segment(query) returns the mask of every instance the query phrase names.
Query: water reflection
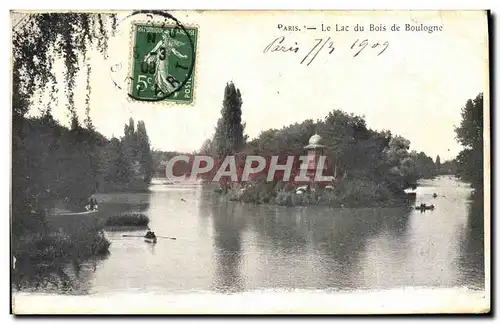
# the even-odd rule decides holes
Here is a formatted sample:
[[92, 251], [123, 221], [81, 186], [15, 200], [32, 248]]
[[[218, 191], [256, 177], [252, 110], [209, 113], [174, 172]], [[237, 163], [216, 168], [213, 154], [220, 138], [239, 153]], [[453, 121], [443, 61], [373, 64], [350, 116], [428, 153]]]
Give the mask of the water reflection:
[[[328, 289], [350, 289], [359, 288], [360, 281], [356, 277], [359, 273], [359, 260], [364, 257], [366, 243], [371, 237], [376, 236], [384, 227], [401, 234], [408, 225], [407, 209], [347, 209], [312, 207], [301, 208], [277, 208], [273, 210], [274, 216], [267, 215], [251, 218], [255, 221], [254, 228], [258, 233], [261, 240], [267, 240], [272, 252], [293, 260], [305, 260], [299, 263], [281, 260], [279, 262], [291, 263], [288, 270], [292, 272], [296, 277], [310, 275], [322, 280], [299, 280], [295, 282], [301, 288]], [[281, 266], [275, 265], [276, 270]], [[281, 274], [286, 277], [286, 272]], [[283, 286], [289, 283], [285, 281]]]
[[484, 200], [482, 196], [473, 196], [468, 204], [468, 215], [467, 226], [464, 228], [463, 237], [460, 247], [461, 254], [458, 261], [458, 266], [461, 274], [460, 283], [476, 289], [484, 289], [485, 285], [484, 277], [485, 273], [484, 268]]
[[12, 272], [12, 276], [13, 288], [17, 290], [32, 291], [55, 292], [65, 294], [76, 295], [89, 294], [92, 288], [92, 278], [97, 269], [97, 265], [105, 260], [107, 256], [98, 257], [83, 261], [76, 259], [69, 261], [54, 261], [41, 263], [25, 262], [16, 262], [16, 267]]
[[214, 278], [214, 289], [223, 292], [235, 292], [243, 290], [244, 286], [244, 279], [240, 271], [242, 255], [242, 250], [241, 233], [245, 227], [245, 221], [242, 206], [224, 202], [225, 203], [212, 204], [212, 211], [213, 223], [215, 252], [216, 272]]
[[293, 253], [298, 255], [303, 254], [307, 246], [309, 233], [306, 212], [306, 208], [296, 208], [265, 206], [254, 206], [250, 208], [251, 213], [249, 219], [252, 225], [252, 229], [256, 232], [260, 240], [264, 241], [273, 253], [284, 253], [288, 254]]
[[[437, 179], [425, 183], [417, 189], [417, 201], [436, 205], [435, 210], [421, 213], [410, 208], [370, 208], [348, 209], [312, 206], [296, 208], [226, 202], [209, 188], [198, 186], [156, 186], [150, 194], [113, 194], [101, 197], [102, 207], [110, 212], [144, 209], [151, 221], [150, 226], [158, 235], [174, 237], [178, 240], [159, 239], [156, 245], [147, 244], [140, 238], [124, 238], [123, 234], [142, 234], [143, 230], [122, 228], [105, 233], [112, 242], [110, 256], [104, 260], [47, 265], [17, 264], [13, 276], [20, 289], [79, 294], [141, 291], [148, 292], [211, 290], [226, 293], [259, 289], [292, 289], [335, 290], [386, 289], [411, 286], [428, 287], [484, 287], [483, 206], [480, 200], [468, 201], [471, 188], [453, 179]], [[439, 195], [433, 199], [434, 191]]]
[[[469, 238], [463, 233], [468, 226], [468, 209], [466, 201], [470, 193], [470, 187], [447, 178], [427, 181], [418, 189], [417, 195], [419, 202], [432, 203], [437, 207], [433, 210], [422, 213], [415, 211], [410, 213], [406, 229], [397, 235], [387, 229], [382, 230], [377, 236], [370, 239], [362, 259], [361, 267], [363, 275], [359, 277], [361, 286], [383, 289], [411, 286], [424, 287], [445, 287], [470, 286], [471, 282], [470, 278], [463, 280], [464, 271], [457, 265], [463, 253], [463, 245]], [[471, 270], [482, 267], [481, 262], [473, 261], [469, 258]], [[437, 197], [433, 198], [433, 192], [437, 192]]]
[[149, 209], [150, 205], [151, 193], [137, 193], [133, 194], [127, 193], [110, 193], [108, 194], [99, 194], [95, 195], [99, 203], [99, 211], [102, 213], [111, 215], [126, 212], [144, 212]]
[[[16, 267], [12, 272], [12, 278], [13, 288], [19, 290], [51, 292], [55, 292], [65, 294], [89, 294], [93, 289], [93, 280], [99, 264], [101, 264], [110, 256], [109, 253], [103, 256], [86, 258], [81, 258], [77, 255], [73, 255], [71, 260], [53, 260], [40, 262], [32, 260], [17, 260]], [[151, 204], [149, 202], [150, 198], [149, 194], [102, 194], [97, 196], [99, 203], [99, 207], [101, 215], [115, 215], [122, 212], [142, 212], [147, 210]], [[120, 231], [108, 231], [107, 236], [113, 241], [122, 239], [123, 227]], [[110, 230], [116, 230], [111, 227]]]
[[338, 210], [330, 221], [326, 216], [321, 227], [330, 229], [315, 236], [315, 244], [321, 252], [326, 269], [336, 273], [337, 277], [328, 277], [328, 286], [339, 289], [379, 288], [372, 282], [366, 282], [366, 268], [363, 266], [370, 257], [373, 247], [368, 245], [380, 236], [381, 232], [387, 232], [392, 237], [400, 237], [408, 227], [408, 221], [407, 210], [400, 208], [384, 208], [380, 209], [362, 209]]

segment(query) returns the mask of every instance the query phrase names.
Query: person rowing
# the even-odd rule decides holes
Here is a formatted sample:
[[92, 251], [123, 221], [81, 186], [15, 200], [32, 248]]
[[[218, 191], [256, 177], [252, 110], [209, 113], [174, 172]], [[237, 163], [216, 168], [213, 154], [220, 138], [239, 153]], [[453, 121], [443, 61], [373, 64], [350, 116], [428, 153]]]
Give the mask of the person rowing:
[[98, 204], [97, 199], [90, 197], [86, 206], [85, 207], [86, 211], [94, 211], [98, 210]]
[[149, 230], [148, 231], [144, 237], [146, 242], [156, 244], [157, 240], [157, 238], [154, 232]]
[[149, 230], [148, 231], [144, 237], [144, 238], [151, 239], [156, 239], [156, 236], [154, 232]]
[[161, 236], [156, 236], [156, 234], [148, 228], [148, 230], [146, 234], [144, 235], [134, 235], [124, 234], [121, 236], [126, 237], [138, 237], [143, 238], [147, 240], [156, 241], [158, 237], [159, 238], [163, 238], [172, 240], [176, 240], [178, 238], [173, 237]]

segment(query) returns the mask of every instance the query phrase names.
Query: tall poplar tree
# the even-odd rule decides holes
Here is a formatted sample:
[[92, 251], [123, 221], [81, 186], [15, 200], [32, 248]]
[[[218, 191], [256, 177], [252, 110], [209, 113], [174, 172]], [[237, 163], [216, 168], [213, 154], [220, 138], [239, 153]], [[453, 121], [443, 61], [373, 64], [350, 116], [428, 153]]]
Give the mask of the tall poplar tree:
[[439, 174], [441, 169], [441, 160], [439, 155], [438, 154], [435, 161], [436, 173], [437, 174]]
[[137, 140], [137, 157], [144, 173], [144, 183], [149, 184], [153, 175], [153, 161], [149, 139], [144, 121], [138, 121], [136, 134]]
[[213, 141], [215, 154], [218, 159], [224, 159], [226, 156], [238, 151], [243, 147], [245, 138], [243, 134], [244, 126], [242, 123], [242, 100], [240, 90], [235, 87], [234, 83], [231, 82], [226, 85], [224, 95], [223, 106], [221, 112], [221, 117], [218, 121]]

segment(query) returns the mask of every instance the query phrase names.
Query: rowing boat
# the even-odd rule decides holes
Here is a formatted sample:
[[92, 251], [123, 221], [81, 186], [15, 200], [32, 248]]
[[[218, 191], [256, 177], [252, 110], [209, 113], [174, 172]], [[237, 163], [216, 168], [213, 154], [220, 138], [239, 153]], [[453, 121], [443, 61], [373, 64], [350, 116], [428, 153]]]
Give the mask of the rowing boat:
[[145, 242], [153, 244], [156, 244], [157, 242], [157, 238], [145, 238]]
[[415, 209], [418, 210], [424, 211], [427, 210], [434, 210], [434, 205], [426, 206], [427, 205], [423, 205], [419, 206], [416, 206]]

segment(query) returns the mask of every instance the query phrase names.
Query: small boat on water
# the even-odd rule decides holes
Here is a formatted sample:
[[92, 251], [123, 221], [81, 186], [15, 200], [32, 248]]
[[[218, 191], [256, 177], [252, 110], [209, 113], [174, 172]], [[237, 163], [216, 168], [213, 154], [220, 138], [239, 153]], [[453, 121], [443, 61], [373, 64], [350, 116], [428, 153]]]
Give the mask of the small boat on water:
[[415, 209], [418, 210], [424, 211], [427, 210], [434, 210], [434, 205], [427, 206], [426, 204], [421, 204], [420, 206], [416, 206]]
[[149, 230], [144, 237], [145, 238], [145, 242], [153, 244], [157, 243], [157, 238], [154, 232], [153, 232]]
[[88, 210], [80, 212], [73, 212], [65, 210], [57, 210], [50, 212], [49, 211], [49, 216], [73, 216], [86, 215], [90, 215], [97, 214], [99, 210], [95, 209], [93, 210]]
[[157, 242], [157, 238], [145, 238], [145, 242], [147, 243], [156, 244]]

